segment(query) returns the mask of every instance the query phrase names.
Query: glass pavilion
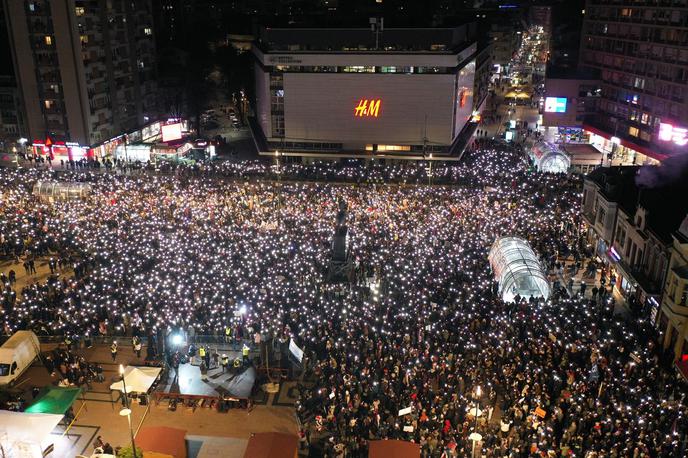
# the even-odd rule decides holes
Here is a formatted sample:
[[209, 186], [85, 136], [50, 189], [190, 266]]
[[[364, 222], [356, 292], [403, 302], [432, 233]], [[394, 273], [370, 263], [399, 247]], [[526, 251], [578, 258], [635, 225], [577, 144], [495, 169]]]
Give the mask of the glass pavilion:
[[560, 149], [557, 145], [546, 142], [539, 142], [531, 148], [531, 155], [539, 171], [553, 173], [567, 173], [571, 164], [571, 159], [568, 154]]
[[543, 268], [537, 256], [526, 240], [515, 237], [503, 237], [495, 241], [490, 250], [488, 258], [499, 286], [499, 292], [505, 302], [512, 302], [517, 294], [526, 299], [532, 296], [547, 299], [550, 294], [550, 287]]
[[33, 194], [39, 198], [51, 201], [60, 200], [71, 200], [84, 199], [90, 195], [92, 189], [90, 184], [77, 182], [51, 182], [37, 181], [33, 187]]

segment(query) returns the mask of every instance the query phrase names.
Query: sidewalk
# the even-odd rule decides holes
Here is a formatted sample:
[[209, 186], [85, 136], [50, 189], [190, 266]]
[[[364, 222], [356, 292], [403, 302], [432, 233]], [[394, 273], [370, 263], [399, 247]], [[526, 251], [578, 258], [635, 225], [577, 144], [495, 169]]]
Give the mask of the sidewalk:
[[[584, 267], [574, 274], [573, 279], [572, 286], [569, 288], [569, 280], [571, 279], [569, 267], [576, 263], [571, 258], [561, 259], [557, 260], [564, 265], [561, 273], [554, 272], [561, 285], [566, 288], [570, 296], [580, 294], [581, 286], [585, 282], [586, 288], [584, 296], [589, 299], [592, 299], [592, 289], [604, 287], [608, 293], [607, 297], [611, 297], [614, 301], [614, 315], [621, 315], [626, 317], [630, 316], [630, 311], [626, 305], [626, 301], [612, 285], [608, 281], [603, 287], [600, 281], [601, 277], [601, 269], [596, 269], [593, 278], [588, 277], [584, 277], [585, 271]], [[582, 265], [586, 265], [585, 261]]]

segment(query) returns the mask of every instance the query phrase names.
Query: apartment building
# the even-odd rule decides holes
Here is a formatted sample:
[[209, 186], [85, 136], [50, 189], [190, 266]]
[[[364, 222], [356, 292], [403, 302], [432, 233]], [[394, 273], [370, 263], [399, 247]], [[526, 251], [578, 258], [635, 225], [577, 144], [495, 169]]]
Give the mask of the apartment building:
[[17, 82], [26, 115], [25, 125], [30, 141], [57, 141], [74, 143], [84, 146], [92, 145], [142, 125], [156, 114], [155, 85], [155, 56], [151, 0], [126, 1], [122, 0], [66, 0], [58, 2], [43, 0], [4, 0], [4, 7]]
[[585, 177], [583, 197], [583, 217], [588, 227], [587, 238], [609, 271], [614, 288], [632, 304], [649, 316], [653, 323], [657, 323], [662, 293], [671, 257], [672, 237], [681, 224], [683, 216], [688, 212], [688, 200], [675, 198], [688, 192], [688, 183], [678, 182], [655, 188], [639, 188], [635, 181], [639, 167], [618, 166], [606, 168], [598, 168]]
[[581, 67], [600, 69], [602, 84], [602, 93], [596, 113], [586, 118], [585, 127], [592, 137], [592, 143], [605, 153], [613, 155], [612, 163], [631, 164], [653, 163], [685, 151], [688, 140], [688, 0], [587, 0], [581, 42], [580, 61]]
[[678, 360], [688, 353], [688, 216], [687, 214], [679, 229], [672, 236], [672, 245], [670, 251], [671, 255], [661, 303], [661, 314], [658, 321], [658, 327], [663, 336], [663, 348], [673, 353], [674, 360]]

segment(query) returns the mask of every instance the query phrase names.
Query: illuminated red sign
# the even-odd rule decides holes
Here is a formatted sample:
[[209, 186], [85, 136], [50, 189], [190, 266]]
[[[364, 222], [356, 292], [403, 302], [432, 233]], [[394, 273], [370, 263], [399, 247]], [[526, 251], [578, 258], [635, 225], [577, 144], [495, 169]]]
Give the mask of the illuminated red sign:
[[381, 103], [381, 99], [360, 99], [357, 105], [354, 110], [354, 117], [378, 117]]

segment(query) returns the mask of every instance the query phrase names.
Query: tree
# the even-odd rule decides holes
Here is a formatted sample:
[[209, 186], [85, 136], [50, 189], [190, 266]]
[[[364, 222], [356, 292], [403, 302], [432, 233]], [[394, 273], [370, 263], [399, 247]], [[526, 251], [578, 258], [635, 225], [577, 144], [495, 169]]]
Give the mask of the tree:
[[[132, 452], [132, 446], [127, 446], [129, 447], [125, 447], [121, 448], [117, 454], [117, 458], [134, 458], [134, 454]], [[143, 458], [143, 451], [140, 447], [136, 447], [136, 457], [139, 458]]]

